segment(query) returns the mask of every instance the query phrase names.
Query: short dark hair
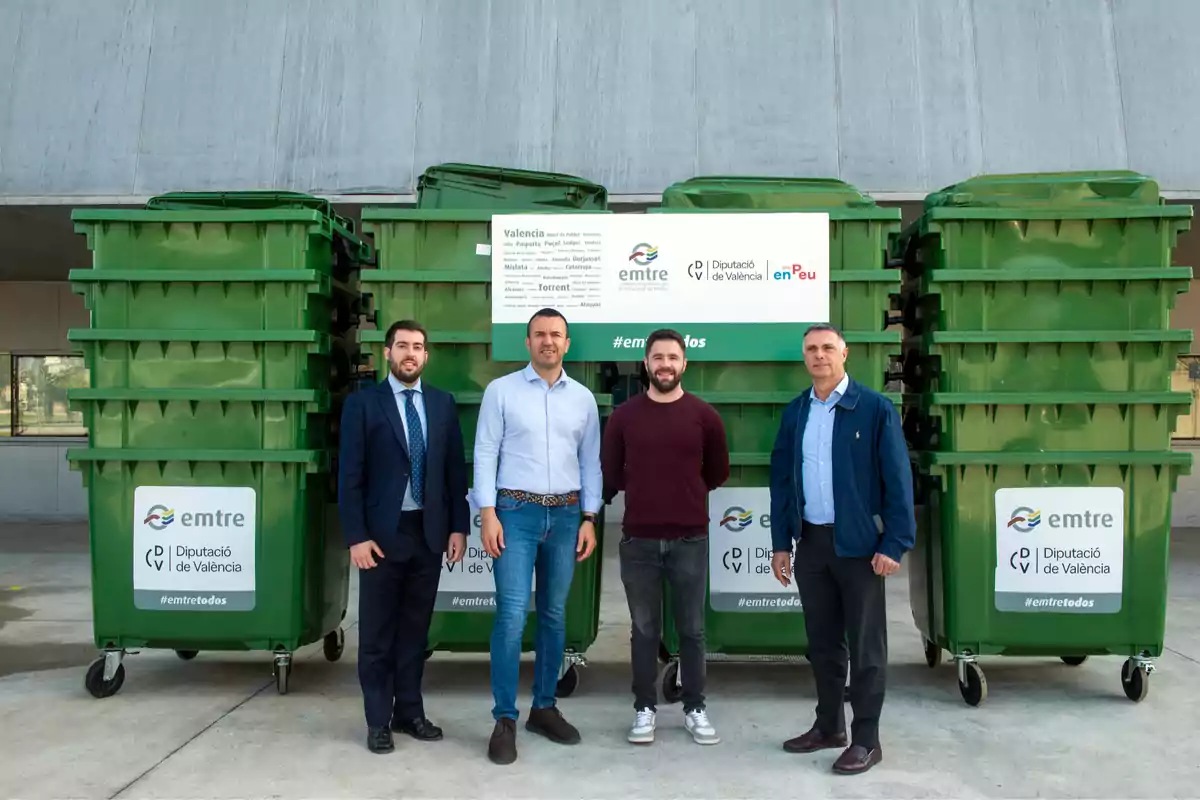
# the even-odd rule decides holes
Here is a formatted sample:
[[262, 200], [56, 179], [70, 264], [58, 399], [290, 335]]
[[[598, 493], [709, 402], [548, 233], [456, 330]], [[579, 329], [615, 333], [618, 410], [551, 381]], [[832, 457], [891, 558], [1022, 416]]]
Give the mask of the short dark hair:
[[423, 339], [423, 344], [428, 344], [428, 334], [424, 327], [418, 322], [414, 320], [401, 320], [393, 323], [387, 331], [385, 338], [385, 346], [390, 348], [393, 343], [394, 337], [397, 332], [402, 330], [420, 333]]
[[646, 341], [645, 353], [648, 358], [654, 344], [660, 341], [673, 341], [677, 343], [686, 355], [686, 344], [683, 336], [675, 330], [665, 328], [656, 330], [649, 335]]
[[527, 338], [531, 336], [532, 327], [532, 323], [535, 319], [542, 318], [557, 318], [562, 319], [566, 328], [567, 337], [569, 338], [569, 324], [563, 314], [554, 308], [543, 308], [532, 315], [527, 324]]
[[828, 331], [836, 334], [843, 343], [845, 343], [845, 337], [839, 328], [830, 323], [823, 322], [821, 323], [816, 323], [808, 327], [805, 332], [803, 338], [806, 338], [811, 333], [823, 331]]

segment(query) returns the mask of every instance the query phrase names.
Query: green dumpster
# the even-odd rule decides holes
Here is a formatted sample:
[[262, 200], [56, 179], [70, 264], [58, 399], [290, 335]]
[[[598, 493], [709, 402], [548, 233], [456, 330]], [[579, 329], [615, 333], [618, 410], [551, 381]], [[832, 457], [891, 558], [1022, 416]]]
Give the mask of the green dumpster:
[[607, 191], [604, 187], [577, 176], [555, 173], [523, 170], [492, 166], [456, 163], [445, 163], [428, 168], [418, 180], [418, 209], [480, 209], [484, 210], [513, 209], [528, 210], [542, 208], [548, 210], [607, 209]]
[[923, 215], [896, 242], [904, 258], [903, 309], [910, 337], [905, 356], [905, 428], [917, 469], [918, 539], [908, 567], [912, 613], [932, 668], [947, 650], [956, 661], [960, 692], [968, 705], [983, 703], [989, 689], [978, 659], [986, 655], [1053, 656], [1072, 666], [1094, 655], [1123, 655], [1122, 688], [1135, 701], [1145, 698], [1152, 661], [1163, 649], [1171, 501], [1178, 477], [1190, 471], [1191, 454], [1171, 452], [1171, 435], [1179, 416], [1190, 410], [1191, 395], [1169, 391], [1177, 356], [1188, 348], [1192, 332], [1169, 330], [1171, 308], [1190, 282], [1191, 269], [1171, 266], [1171, 248], [1190, 223], [1191, 207], [1165, 205], [1154, 180], [1128, 171], [981, 176], [928, 196]]
[[[387, 367], [383, 345], [387, 327], [401, 319], [418, 320], [428, 330], [429, 358], [422, 379], [455, 395], [469, 463], [483, 394], [490, 381], [524, 367], [527, 362], [503, 362], [492, 359], [491, 265], [492, 215], [508, 213], [607, 213], [606, 189], [574, 176], [458, 164], [445, 164], [430, 168], [421, 178], [417, 208], [367, 207], [362, 210], [364, 232], [373, 237], [378, 267], [359, 274], [374, 329], [360, 330], [360, 342], [370, 351], [378, 379], [386, 379]], [[429, 652], [488, 652], [493, 620], [494, 588], [490, 559], [481, 547], [479, 512], [472, 506], [473, 531], [469, 532], [467, 555], [461, 564], [444, 568], [428, 640]], [[600, 550], [589, 561], [577, 566], [566, 612], [567, 640], [558, 691], [564, 698], [576, 689], [584, 653], [595, 639], [599, 628]], [[569, 353], [563, 366], [569, 376], [595, 392], [603, 425], [611, 400], [602, 390], [602, 365], [575, 360]], [[532, 603], [523, 643], [524, 650], [533, 650], [534, 615]], [[603, 513], [598, 526], [598, 545], [603, 541]]]
[[86, 235], [94, 266], [70, 272], [73, 289], [84, 296], [92, 324], [67, 336], [82, 349], [89, 376], [88, 387], [69, 391], [71, 406], [81, 411], [89, 434], [89, 446], [68, 451], [70, 466], [82, 473], [88, 496], [93, 576], [94, 637], [103, 654], [88, 670], [84, 685], [96, 698], [114, 695], [125, 681], [124, 655], [132, 649], [167, 648], [190, 660], [201, 651], [266, 651], [272, 654], [277, 690], [287, 693], [294, 651], [319, 641], [330, 661], [341, 657], [350, 565], [336, 518], [336, 484], [329, 465], [337, 445], [332, 418], [353, 377], [355, 343], [346, 337], [358, 313], [356, 274], [371, 252], [348, 221], [336, 216], [327, 202], [301, 194], [251, 193], [163, 194], [140, 209], [78, 209], [72, 214], [78, 232]]
[[[705, 629], [708, 653], [717, 656], [796, 657], [806, 655], [808, 645], [801, 605], [795, 587], [781, 588], [770, 572], [769, 461], [783, 408], [812, 384], [802, 362], [712, 362], [692, 360], [683, 379], [686, 389], [715, 406], [725, 425], [731, 460], [731, 477], [725, 486], [710, 495], [710, 564]], [[830, 321], [842, 330], [849, 348], [847, 371], [865, 386], [887, 394], [898, 404], [900, 397], [889, 385], [898, 379], [896, 363], [901, 354], [901, 332], [893, 327], [899, 316], [892, 311], [900, 286], [900, 270], [887, 259], [892, 239], [901, 229], [900, 210], [882, 208], [852, 186], [834, 179], [713, 176], [693, 178], [667, 187], [659, 213], [716, 213], [827, 212], [830, 216]], [[682, 694], [677, 657], [679, 642], [668, 595], [664, 599], [664, 656], [669, 660], [662, 679], [663, 698], [674, 703]]]

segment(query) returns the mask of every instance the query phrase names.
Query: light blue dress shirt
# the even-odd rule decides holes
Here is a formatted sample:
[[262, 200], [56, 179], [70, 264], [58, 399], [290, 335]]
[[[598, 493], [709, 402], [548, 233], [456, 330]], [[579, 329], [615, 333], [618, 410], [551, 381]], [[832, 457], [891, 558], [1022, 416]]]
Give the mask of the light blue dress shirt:
[[848, 387], [849, 377], [847, 373], [824, 402], [812, 392], [809, 411], [802, 439], [802, 483], [804, 498], [803, 519], [814, 525], [831, 525], [835, 520], [832, 481], [832, 442], [836, 405]]
[[564, 370], [554, 385], [549, 385], [529, 366], [492, 381], [484, 392], [477, 426], [474, 450], [474, 479], [473, 496], [479, 508], [495, 507], [498, 488], [517, 490], [546, 495], [559, 495], [579, 490], [582, 511], [599, 513], [601, 505], [602, 478], [600, 458], [600, 430], [597, 403], [590, 390], [567, 376]]
[[[388, 380], [394, 394], [395, 401], [404, 427], [406, 444], [409, 438], [406, 404], [407, 397], [404, 393], [407, 388], [394, 375], [389, 373]], [[426, 443], [426, 452], [428, 452], [428, 427], [421, 380], [419, 378], [413, 388], [414, 392], [414, 402], [422, 430], [422, 437]], [[402, 511], [410, 511], [419, 510], [423, 507], [414, 500], [411, 491], [411, 480], [406, 485], [402, 506]]]

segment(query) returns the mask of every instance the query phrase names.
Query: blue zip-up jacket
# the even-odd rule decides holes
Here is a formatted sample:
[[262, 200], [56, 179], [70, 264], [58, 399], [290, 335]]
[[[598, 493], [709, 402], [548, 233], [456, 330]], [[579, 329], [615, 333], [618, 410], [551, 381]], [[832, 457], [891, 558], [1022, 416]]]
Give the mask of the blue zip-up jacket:
[[[898, 562], [915, 543], [915, 516], [911, 467], [899, 415], [889, 399], [850, 379], [844, 395], [836, 403], [832, 440], [832, 475], [834, 500], [835, 550], [842, 557], [870, 557], [879, 552]], [[771, 458], [770, 477], [772, 546], [775, 552], [791, 552], [794, 542], [801, 536], [804, 499], [802, 479], [802, 440], [813, 395], [811, 387], [792, 401], [783, 412]]]

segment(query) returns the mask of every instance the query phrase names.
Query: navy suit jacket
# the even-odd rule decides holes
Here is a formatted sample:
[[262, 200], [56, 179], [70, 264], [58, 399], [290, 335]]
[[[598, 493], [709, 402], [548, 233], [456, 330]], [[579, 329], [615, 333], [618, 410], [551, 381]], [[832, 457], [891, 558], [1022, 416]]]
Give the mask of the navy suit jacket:
[[[399, 534], [402, 506], [411, 471], [405, 430], [390, 383], [385, 380], [376, 386], [349, 394], [343, 407], [340, 429], [338, 500], [340, 521], [347, 547], [373, 539], [387, 557], [404, 550]], [[422, 388], [428, 430], [427, 435], [424, 504], [424, 534], [432, 552], [444, 552], [450, 532], [469, 534], [468, 480], [462, 433], [454, 397], [425, 383]]]

